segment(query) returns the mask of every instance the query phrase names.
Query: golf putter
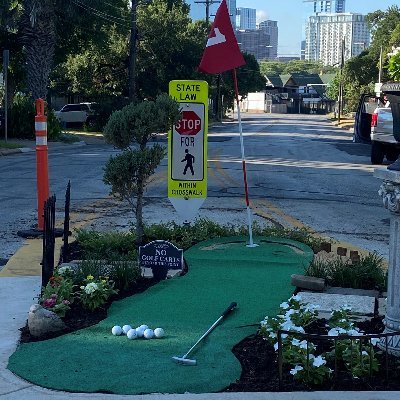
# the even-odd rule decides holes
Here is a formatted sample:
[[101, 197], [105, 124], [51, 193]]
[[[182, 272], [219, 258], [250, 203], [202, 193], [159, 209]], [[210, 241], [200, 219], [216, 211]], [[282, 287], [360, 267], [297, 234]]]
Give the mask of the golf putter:
[[236, 302], [232, 302], [229, 306], [213, 324], [198, 340], [189, 350], [186, 354], [180, 357], [176, 356], [172, 357], [172, 360], [178, 364], [192, 366], [197, 364], [196, 360], [187, 358], [188, 356], [201, 341], [219, 324], [219, 322], [233, 310], [236, 308], [237, 304]]

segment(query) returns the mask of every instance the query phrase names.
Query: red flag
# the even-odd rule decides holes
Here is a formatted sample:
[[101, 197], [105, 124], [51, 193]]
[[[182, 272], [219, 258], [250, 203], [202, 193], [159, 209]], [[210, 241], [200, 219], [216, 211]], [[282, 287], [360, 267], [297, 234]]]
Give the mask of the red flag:
[[208, 73], [212, 74], [221, 73], [225, 71], [230, 70], [245, 64], [245, 61], [240, 51], [232, 26], [226, 2], [226, 0], [222, 0], [222, 1], [218, 9], [213, 23], [211, 29], [201, 62], [198, 68], [200, 72]]

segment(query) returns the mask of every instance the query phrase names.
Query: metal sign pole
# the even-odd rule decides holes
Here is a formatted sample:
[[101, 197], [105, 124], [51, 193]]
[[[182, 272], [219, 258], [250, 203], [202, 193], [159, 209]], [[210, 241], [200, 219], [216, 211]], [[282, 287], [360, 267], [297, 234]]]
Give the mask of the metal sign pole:
[[9, 54], [9, 50], [3, 50], [3, 69], [5, 93], [4, 94], [4, 109], [5, 121], [4, 119], [5, 127], [5, 140], [7, 143], [8, 135], [8, 76]]

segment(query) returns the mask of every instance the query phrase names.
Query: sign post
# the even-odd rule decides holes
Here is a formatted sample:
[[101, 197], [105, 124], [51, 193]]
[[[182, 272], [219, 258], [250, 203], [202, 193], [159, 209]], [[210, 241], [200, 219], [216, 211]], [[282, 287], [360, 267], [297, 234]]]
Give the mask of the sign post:
[[207, 143], [208, 121], [208, 85], [206, 81], [190, 80], [174, 80], [169, 83], [169, 95], [181, 104], [181, 118], [173, 127], [168, 136], [168, 198], [180, 216], [187, 222], [193, 219], [207, 196]]

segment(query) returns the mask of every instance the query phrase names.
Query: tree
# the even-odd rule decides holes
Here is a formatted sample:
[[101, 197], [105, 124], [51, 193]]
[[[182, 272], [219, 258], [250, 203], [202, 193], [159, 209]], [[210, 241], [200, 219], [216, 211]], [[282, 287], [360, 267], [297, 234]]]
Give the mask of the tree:
[[143, 203], [144, 191], [149, 179], [165, 155], [165, 148], [158, 144], [149, 147], [148, 142], [155, 134], [168, 131], [180, 118], [179, 104], [166, 94], [157, 96], [156, 101], [145, 101], [138, 103], [131, 103], [122, 109], [113, 113], [104, 129], [106, 141], [123, 150], [122, 154], [110, 158], [106, 165], [103, 179], [106, 184], [111, 186], [111, 194], [122, 200], [126, 200], [134, 209], [136, 220], [136, 239], [138, 244], [142, 243], [143, 237]]

